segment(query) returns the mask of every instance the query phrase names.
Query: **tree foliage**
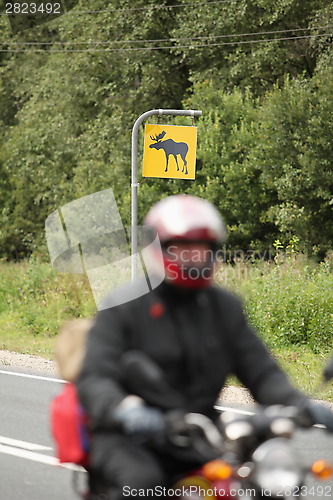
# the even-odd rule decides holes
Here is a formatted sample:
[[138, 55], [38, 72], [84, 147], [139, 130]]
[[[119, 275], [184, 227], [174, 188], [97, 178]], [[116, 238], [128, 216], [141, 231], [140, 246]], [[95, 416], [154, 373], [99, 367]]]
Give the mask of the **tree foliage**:
[[304, 249], [322, 253], [332, 247], [333, 172], [330, 156], [333, 130], [330, 119], [332, 112], [332, 39], [327, 26], [333, 24], [333, 8], [328, 0], [305, 2], [298, 0], [245, 0], [204, 4], [197, 0], [190, 5], [186, 0], [137, 1], [89, 0], [48, 24], [13, 34], [4, 15], [0, 20], [0, 257], [19, 259], [42, 247], [44, 220], [58, 206], [86, 194], [112, 186], [125, 224], [130, 222], [130, 187], [131, 129], [136, 118], [146, 110], [158, 108], [195, 108], [204, 110], [198, 124], [197, 178], [194, 182], [169, 180], [148, 179], [140, 186], [140, 219], [152, 203], [166, 194], [185, 192], [205, 197], [215, 203], [228, 222], [231, 246], [266, 248], [278, 238], [287, 243], [294, 235], [299, 238]]

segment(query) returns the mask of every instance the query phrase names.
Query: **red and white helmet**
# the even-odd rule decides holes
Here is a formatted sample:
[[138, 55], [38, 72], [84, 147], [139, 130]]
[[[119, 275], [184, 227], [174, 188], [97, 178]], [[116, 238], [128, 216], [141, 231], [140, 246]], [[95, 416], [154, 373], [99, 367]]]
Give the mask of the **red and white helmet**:
[[[178, 286], [195, 289], [207, 287], [212, 280], [216, 263], [216, 253], [226, 238], [226, 229], [223, 221], [218, 211], [210, 202], [194, 196], [181, 194], [183, 195], [174, 195], [163, 199], [153, 206], [147, 214], [145, 220], [145, 226], [157, 233], [162, 249], [162, 254], [156, 250], [151, 256], [161, 268], [161, 259], [166, 280]], [[171, 258], [167, 250], [171, 243], [185, 244], [206, 243], [211, 250], [207, 262], [196, 264], [192, 261], [189, 266], [185, 266], [180, 262]]]

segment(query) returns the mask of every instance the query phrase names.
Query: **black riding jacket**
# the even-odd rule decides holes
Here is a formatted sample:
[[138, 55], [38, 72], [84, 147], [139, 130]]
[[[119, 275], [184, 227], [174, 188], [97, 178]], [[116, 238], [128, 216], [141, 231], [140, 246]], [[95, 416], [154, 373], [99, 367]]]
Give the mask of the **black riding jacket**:
[[306, 398], [292, 387], [287, 378], [248, 323], [244, 315], [240, 301], [234, 295], [214, 285], [202, 290], [186, 292], [164, 282], [154, 290], [134, 300], [98, 312], [95, 323], [88, 336], [87, 352], [77, 386], [79, 397], [90, 417], [93, 428], [106, 429], [111, 426], [114, 409], [128, 394], [133, 393], [122, 376], [119, 361], [126, 350], [137, 349], [145, 351], [163, 370], [166, 382], [185, 397], [185, 411], [198, 412], [213, 417], [213, 407], [228, 376], [233, 373], [251, 392], [256, 401], [263, 404], [277, 404], [300, 405]]

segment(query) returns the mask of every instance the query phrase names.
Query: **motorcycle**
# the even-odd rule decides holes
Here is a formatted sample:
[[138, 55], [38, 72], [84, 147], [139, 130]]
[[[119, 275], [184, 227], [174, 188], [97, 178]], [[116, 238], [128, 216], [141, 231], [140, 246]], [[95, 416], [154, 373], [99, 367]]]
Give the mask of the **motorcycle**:
[[[278, 405], [264, 408], [256, 414], [248, 416], [236, 416], [230, 413], [222, 413], [219, 418], [220, 423], [219, 427], [222, 431], [224, 446], [223, 458], [233, 467], [233, 477], [238, 480], [238, 492], [246, 492], [241, 498], [290, 498], [331, 496], [331, 487], [316, 486], [308, 487], [305, 483], [307, 475], [311, 474], [316, 480], [327, 480], [333, 476], [333, 465], [326, 460], [320, 459], [307, 466], [301, 466], [301, 460], [292, 445], [292, 440], [297, 429], [311, 426], [305, 411], [295, 407], [283, 407]], [[325, 383], [333, 379], [333, 357], [322, 372]]]
[[[292, 447], [292, 439], [297, 429], [311, 425], [303, 411], [294, 407], [270, 406], [253, 415], [241, 416], [231, 412], [222, 412], [214, 422], [204, 415], [193, 413], [183, 413], [173, 409], [182, 407], [182, 396], [166, 384], [158, 366], [142, 352], [132, 351], [125, 354], [122, 360], [122, 368], [131, 388], [149, 404], [158, 406], [166, 411], [167, 431], [167, 440], [180, 449], [188, 447], [190, 443], [200, 455], [204, 464], [193, 471], [170, 481], [170, 488], [162, 487], [156, 490], [156, 496], [211, 500], [232, 498], [245, 500], [266, 498], [279, 499], [322, 496], [317, 487], [310, 488], [305, 485], [306, 476], [311, 473], [316, 479], [325, 480], [333, 475], [333, 465], [324, 460], [318, 460], [306, 467], [302, 466], [300, 458]], [[89, 493], [81, 494], [82, 499], [92, 498], [101, 499], [105, 498], [103, 481], [87, 467], [89, 482]], [[211, 460], [206, 457], [217, 457]]]
[[320, 496], [320, 489], [312, 488], [312, 490], [307, 486], [305, 481], [308, 474], [312, 474], [317, 479], [323, 480], [331, 478], [333, 471], [333, 465], [324, 460], [318, 460], [306, 466], [301, 465], [301, 458], [294, 449], [292, 440], [297, 429], [308, 425], [304, 420], [304, 413], [297, 408], [293, 407], [270, 406], [253, 415], [241, 417], [225, 413], [220, 416], [222, 431], [224, 438], [225, 448], [223, 456], [233, 467], [233, 475], [238, 481], [237, 491], [242, 493], [241, 498], [270, 498], [279, 499]]

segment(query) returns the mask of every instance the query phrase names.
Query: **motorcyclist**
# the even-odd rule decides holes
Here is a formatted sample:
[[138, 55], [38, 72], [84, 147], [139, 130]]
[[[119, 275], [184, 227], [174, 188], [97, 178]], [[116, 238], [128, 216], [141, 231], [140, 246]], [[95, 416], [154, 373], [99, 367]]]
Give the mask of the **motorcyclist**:
[[[182, 472], [198, 465], [199, 459], [192, 455], [179, 456], [177, 450], [163, 442], [165, 430], [164, 412], [161, 408], [146, 403], [128, 385], [121, 372], [120, 361], [125, 352], [134, 349], [143, 351], [160, 366], [164, 373], [166, 382], [184, 397], [184, 411], [202, 413], [214, 419], [214, 404], [228, 376], [233, 373], [251, 392], [256, 401], [264, 405], [274, 404], [295, 405], [310, 408], [313, 422], [323, 423], [333, 432], [333, 415], [324, 407], [312, 403], [293, 387], [246, 320], [239, 300], [232, 294], [214, 285], [214, 274], [217, 263], [217, 253], [226, 237], [224, 222], [215, 208], [203, 199], [187, 195], [175, 195], [163, 199], [150, 209], [145, 219], [145, 226], [156, 231], [162, 248], [162, 254], [153, 245], [150, 256], [158, 274], [162, 268], [165, 275], [162, 283], [150, 292], [135, 299], [112, 307], [112, 296], [108, 308], [99, 312], [88, 337], [87, 352], [77, 386], [79, 397], [90, 418], [91, 430], [91, 468], [99, 473], [107, 485], [108, 498], [115, 500], [124, 497], [124, 488], [145, 491], [160, 485], [166, 485], [171, 473]], [[138, 285], [129, 284], [129, 290]]]

